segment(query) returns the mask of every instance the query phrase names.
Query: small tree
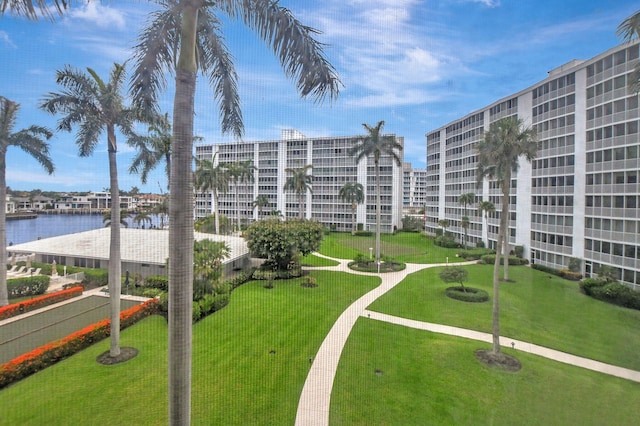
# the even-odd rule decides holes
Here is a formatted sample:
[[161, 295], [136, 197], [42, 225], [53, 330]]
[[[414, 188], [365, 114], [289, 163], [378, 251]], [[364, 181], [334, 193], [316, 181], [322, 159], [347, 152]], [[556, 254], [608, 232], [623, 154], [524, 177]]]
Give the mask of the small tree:
[[314, 221], [306, 220], [293, 220], [281, 221], [277, 219], [267, 219], [255, 222], [248, 227], [246, 233], [247, 245], [252, 255], [259, 258], [267, 259], [266, 264], [280, 270], [286, 270], [297, 255], [306, 255], [319, 249], [324, 234], [322, 225]]
[[464, 281], [468, 280], [468, 271], [461, 267], [446, 267], [441, 271], [439, 275], [440, 279], [446, 283], [459, 283], [463, 291], [466, 293], [467, 291], [464, 285]]

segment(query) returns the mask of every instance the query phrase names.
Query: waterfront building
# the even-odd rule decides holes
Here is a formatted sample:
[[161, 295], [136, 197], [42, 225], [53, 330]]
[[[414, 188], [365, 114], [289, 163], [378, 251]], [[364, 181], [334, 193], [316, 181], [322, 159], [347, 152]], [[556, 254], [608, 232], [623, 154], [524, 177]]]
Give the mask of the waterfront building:
[[[468, 207], [469, 218], [468, 241], [474, 244], [481, 241], [495, 248], [498, 230], [501, 192], [496, 183], [485, 181], [479, 188], [476, 184], [477, 157], [474, 149], [492, 122], [507, 116], [517, 116], [537, 131], [539, 148], [537, 157], [531, 164], [521, 159], [517, 173], [513, 176], [510, 200], [509, 241], [510, 247], [523, 246], [525, 255], [531, 262], [559, 269], [567, 268], [570, 258], [580, 259], [582, 271], [587, 277], [595, 273], [602, 264], [616, 269], [622, 282], [640, 289], [640, 216], [638, 208], [640, 189], [638, 179], [640, 156], [638, 95], [629, 91], [628, 82], [639, 57], [638, 40], [612, 48], [588, 60], [574, 60], [551, 71], [544, 80], [426, 133], [427, 153], [426, 232], [435, 233], [440, 219], [449, 219], [449, 230], [460, 239], [464, 233], [460, 223], [464, 208], [457, 201], [460, 194], [471, 192], [476, 193], [476, 203]], [[486, 223], [477, 208], [481, 200], [494, 202], [496, 209]]]
[[426, 169], [413, 169], [411, 163], [403, 163], [403, 207], [405, 211], [412, 212], [416, 212], [424, 208], [426, 193]]
[[[237, 184], [239, 210], [236, 206], [235, 189], [231, 183], [227, 193], [219, 195], [219, 213], [235, 220], [239, 216], [244, 224], [276, 213], [288, 218], [298, 218], [301, 207], [305, 218], [315, 220], [337, 231], [349, 231], [351, 227], [351, 205], [343, 201], [338, 195], [341, 187], [348, 182], [359, 182], [364, 186], [365, 202], [357, 207], [356, 222], [367, 230], [375, 230], [376, 216], [376, 184], [373, 158], [364, 159], [359, 163], [348, 153], [358, 136], [309, 138], [294, 130], [283, 130], [281, 140], [273, 140], [196, 145], [196, 158], [214, 160], [216, 164], [250, 160], [256, 168], [253, 182], [244, 181]], [[383, 156], [380, 160], [381, 202], [381, 232], [391, 232], [402, 225], [402, 168], [395, 164], [390, 156]], [[304, 168], [307, 164], [313, 166], [310, 172], [313, 176], [312, 189], [305, 194], [303, 204], [299, 205], [297, 195], [283, 190], [288, 175], [286, 168]], [[196, 192], [195, 215], [198, 219], [213, 214], [212, 192]], [[252, 205], [258, 195], [266, 195], [270, 202], [261, 212]], [[399, 143], [404, 144], [404, 137], [397, 137]]]

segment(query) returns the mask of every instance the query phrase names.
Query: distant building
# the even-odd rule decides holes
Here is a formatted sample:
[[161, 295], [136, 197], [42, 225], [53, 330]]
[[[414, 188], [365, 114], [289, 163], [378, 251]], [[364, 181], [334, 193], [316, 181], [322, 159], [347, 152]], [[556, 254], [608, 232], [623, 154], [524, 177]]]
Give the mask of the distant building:
[[[236, 161], [252, 160], [255, 166], [254, 181], [240, 183], [238, 189], [239, 211], [236, 206], [234, 188], [230, 185], [227, 193], [220, 196], [219, 207], [221, 214], [233, 219], [239, 216], [244, 223], [257, 220], [278, 212], [287, 218], [298, 218], [301, 207], [305, 218], [312, 219], [339, 231], [351, 230], [351, 206], [337, 196], [341, 187], [348, 182], [360, 182], [364, 187], [366, 202], [357, 207], [356, 220], [365, 229], [375, 230], [376, 200], [375, 170], [372, 157], [357, 164], [349, 152], [357, 136], [308, 138], [294, 130], [283, 130], [281, 140], [274, 140], [201, 145], [196, 147], [196, 157], [200, 159], [215, 159], [216, 163], [232, 163]], [[383, 156], [380, 160], [381, 178], [381, 228], [383, 232], [391, 232], [396, 228], [401, 228], [402, 210], [402, 168], [393, 162], [391, 156]], [[310, 164], [314, 168], [309, 172], [313, 175], [312, 192], [306, 192], [304, 205], [300, 206], [296, 195], [283, 190], [287, 177], [286, 168], [300, 168]], [[195, 214], [197, 218], [213, 214], [212, 192], [197, 192]], [[266, 195], [271, 202], [261, 213], [252, 207], [257, 195]], [[404, 144], [404, 137], [397, 137], [399, 143]]]
[[[464, 212], [457, 200], [460, 194], [471, 192], [476, 194], [476, 203], [469, 207], [469, 242], [486, 241], [491, 248], [496, 246], [500, 206], [500, 190], [496, 182], [485, 181], [480, 187], [476, 186], [477, 157], [474, 149], [492, 122], [507, 116], [518, 116], [537, 131], [539, 140], [538, 157], [531, 163], [521, 160], [518, 172], [513, 177], [510, 201], [509, 244], [524, 246], [525, 255], [530, 261], [558, 269], [566, 268], [571, 258], [581, 259], [583, 273], [590, 277], [603, 264], [617, 269], [623, 282], [637, 287], [640, 283], [640, 191], [639, 174], [640, 156], [638, 95], [628, 91], [629, 79], [640, 56], [638, 41], [620, 45], [586, 61], [572, 61], [551, 71], [544, 80], [431, 131], [426, 134], [427, 154], [426, 230], [433, 233], [437, 230], [439, 219], [449, 219], [449, 230], [461, 238], [464, 232], [460, 222]], [[487, 225], [477, 209], [480, 200], [493, 201], [497, 212], [490, 215]]]
[[413, 169], [411, 163], [403, 163], [403, 206], [406, 211], [417, 211], [423, 209], [425, 204], [426, 190], [426, 169]]

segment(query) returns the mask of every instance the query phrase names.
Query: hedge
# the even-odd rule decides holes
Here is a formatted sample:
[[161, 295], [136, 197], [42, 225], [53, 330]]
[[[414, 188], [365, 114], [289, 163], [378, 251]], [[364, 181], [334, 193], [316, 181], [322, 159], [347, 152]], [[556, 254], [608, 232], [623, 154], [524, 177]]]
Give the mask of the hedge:
[[[509, 266], [515, 266], [526, 265], [529, 263], [527, 259], [519, 258], [515, 256], [509, 256]], [[481, 262], [487, 264], [495, 264], [495, 254], [489, 254], [481, 257]], [[500, 262], [501, 266], [504, 262], [504, 259], [501, 255]]]
[[37, 276], [7, 279], [7, 288], [9, 299], [14, 298], [25, 297], [44, 294], [49, 287], [50, 277], [42, 275], [35, 275]]
[[573, 281], [580, 281], [583, 277], [580, 272], [574, 272], [567, 269], [558, 270], [544, 265], [536, 264], [532, 264], [532, 268], [567, 279]]
[[587, 295], [599, 300], [627, 308], [640, 310], [640, 292], [634, 291], [629, 287], [618, 282], [610, 282], [605, 280], [594, 278], [590, 278], [580, 281], [580, 289]]
[[460, 301], [478, 303], [485, 302], [489, 300], [489, 294], [484, 290], [471, 287], [465, 287], [457, 286], [452, 287], [448, 287], [445, 292], [447, 296], [453, 299], [460, 300]]
[[55, 292], [39, 297], [5, 306], [0, 308], [0, 320], [6, 319], [24, 313], [31, 311], [53, 304], [75, 297], [82, 295], [83, 289], [80, 285], [69, 289]]
[[147, 287], [159, 289], [164, 291], [168, 291], [168, 277], [159, 275], [153, 275], [147, 276], [144, 280], [144, 286]]
[[[6, 363], [0, 365], [0, 389], [14, 382], [18, 381], [86, 348], [96, 342], [104, 339], [110, 335], [110, 319], [106, 319], [88, 326], [66, 337], [42, 346], [17, 357]], [[121, 330], [156, 312], [158, 303], [156, 299], [150, 299], [144, 303], [121, 312], [120, 316], [121, 324]]]

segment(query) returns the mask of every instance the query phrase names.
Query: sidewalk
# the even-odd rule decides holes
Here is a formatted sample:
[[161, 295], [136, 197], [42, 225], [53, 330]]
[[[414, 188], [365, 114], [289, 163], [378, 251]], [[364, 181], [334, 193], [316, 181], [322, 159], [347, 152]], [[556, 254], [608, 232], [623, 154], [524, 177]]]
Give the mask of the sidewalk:
[[[331, 392], [342, 350], [356, 321], [362, 316], [369, 318], [424, 330], [492, 343], [491, 334], [449, 326], [416, 321], [370, 311], [366, 309], [372, 303], [399, 283], [409, 274], [423, 269], [447, 265], [445, 264], [407, 264], [406, 270], [390, 273], [376, 274], [357, 272], [348, 268], [349, 260], [335, 259], [315, 253], [316, 255], [340, 262], [338, 266], [309, 268], [313, 270], [330, 270], [347, 272], [357, 274], [379, 276], [382, 281], [380, 285], [351, 304], [338, 318], [322, 343], [314, 359], [301, 393], [297, 410], [295, 426], [328, 426]], [[550, 359], [634, 381], [640, 382], [640, 372], [619, 367], [580, 357], [502, 336], [500, 344]], [[459, 265], [476, 264], [472, 262], [455, 263]]]

